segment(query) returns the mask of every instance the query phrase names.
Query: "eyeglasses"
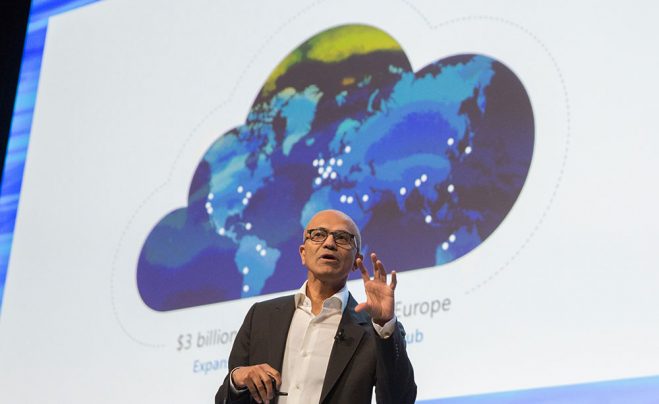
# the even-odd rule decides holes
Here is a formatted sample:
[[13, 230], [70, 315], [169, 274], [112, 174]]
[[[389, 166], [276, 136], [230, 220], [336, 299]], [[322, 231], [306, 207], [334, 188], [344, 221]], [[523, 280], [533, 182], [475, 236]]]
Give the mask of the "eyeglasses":
[[333, 236], [334, 240], [337, 245], [346, 246], [352, 246], [354, 245], [352, 241], [355, 239], [355, 235], [345, 231], [340, 230], [331, 232], [324, 228], [315, 228], [307, 230], [308, 235], [306, 239], [308, 239], [314, 242], [319, 243], [324, 242], [330, 234]]

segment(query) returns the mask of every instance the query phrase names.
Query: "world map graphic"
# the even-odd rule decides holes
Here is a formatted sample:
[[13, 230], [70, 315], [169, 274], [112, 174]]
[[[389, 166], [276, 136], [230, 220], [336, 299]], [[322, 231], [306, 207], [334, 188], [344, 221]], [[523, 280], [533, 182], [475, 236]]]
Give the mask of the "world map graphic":
[[399, 272], [424, 268], [434, 271], [476, 249], [503, 222], [522, 190], [532, 160], [534, 144], [534, 117], [529, 97], [517, 76], [502, 63], [486, 55], [462, 54], [439, 59], [414, 72], [402, 47], [386, 32], [368, 25], [344, 25], [321, 32], [300, 45], [277, 65], [256, 97], [244, 123], [219, 136], [201, 158], [190, 185], [187, 206], [176, 208], [156, 223], [144, 243], [137, 264], [137, 286], [144, 303], [156, 311], [166, 311], [297, 289], [307, 277], [298, 253], [307, 221], [320, 209], [338, 209], [352, 216], [363, 235], [362, 255], [377, 252], [389, 268]]

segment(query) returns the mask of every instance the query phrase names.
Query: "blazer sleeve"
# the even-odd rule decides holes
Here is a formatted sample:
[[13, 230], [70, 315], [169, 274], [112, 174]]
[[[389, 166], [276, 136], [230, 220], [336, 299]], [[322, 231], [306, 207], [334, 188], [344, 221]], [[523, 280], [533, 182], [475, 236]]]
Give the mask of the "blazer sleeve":
[[229, 381], [231, 371], [235, 368], [241, 366], [249, 365], [250, 339], [252, 327], [252, 323], [255, 307], [255, 305], [250, 308], [247, 314], [242, 325], [237, 334], [229, 357], [228, 366], [228, 373], [218, 390], [215, 396], [215, 404], [241, 403], [250, 403], [251, 397], [247, 392], [235, 397], [231, 392]]
[[384, 404], [413, 404], [416, 398], [417, 388], [414, 379], [414, 375], [413, 368], [407, 354], [406, 349], [405, 332], [401, 323], [397, 322], [395, 330], [389, 338], [385, 339], [376, 335], [376, 352], [377, 358], [375, 391], [377, 403]]

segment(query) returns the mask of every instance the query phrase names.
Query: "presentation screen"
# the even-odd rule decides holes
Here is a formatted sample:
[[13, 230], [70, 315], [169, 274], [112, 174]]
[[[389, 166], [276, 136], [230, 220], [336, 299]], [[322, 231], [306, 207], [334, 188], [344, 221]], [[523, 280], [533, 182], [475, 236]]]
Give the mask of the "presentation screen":
[[[361, 254], [377, 253], [387, 269], [397, 271], [395, 314], [404, 327], [420, 403], [598, 402], [647, 403], [659, 397], [659, 267], [654, 248], [659, 235], [657, 171], [658, 137], [652, 135], [659, 63], [653, 40], [659, 36], [653, 2], [629, 7], [620, 2], [404, 1], [324, 1], [234, 2], [200, 1], [32, 1], [0, 197], [0, 398], [2, 402], [115, 403], [209, 403], [229, 370], [228, 356], [245, 314], [254, 303], [296, 292], [307, 278], [298, 253], [306, 223], [320, 209], [337, 209], [351, 216], [362, 231]], [[358, 270], [349, 276], [348, 289], [359, 303], [366, 298]]]

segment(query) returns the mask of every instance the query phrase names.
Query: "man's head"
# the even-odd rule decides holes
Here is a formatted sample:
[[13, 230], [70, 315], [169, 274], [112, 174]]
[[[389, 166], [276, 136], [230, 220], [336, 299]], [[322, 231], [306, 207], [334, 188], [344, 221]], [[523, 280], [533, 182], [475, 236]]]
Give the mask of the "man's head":
[[334, 210], [325, 210], [319, 212], [311, 218], [305, 229], [303, 242], [299, 249], [302, 263], [308, 270], [309, 276], [337, 286], [345, 283], [351, 270], [355, 268], [355, 260], [361, 256], [359, 252], [361, 245], [361, 236], [358, 228], [352, 219], [342, 212]]

